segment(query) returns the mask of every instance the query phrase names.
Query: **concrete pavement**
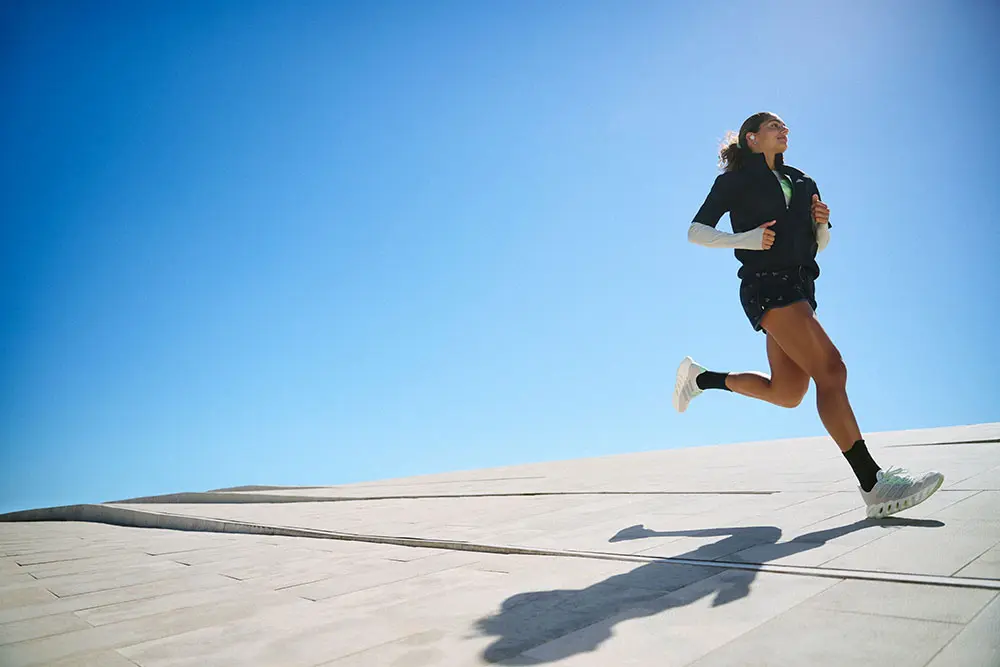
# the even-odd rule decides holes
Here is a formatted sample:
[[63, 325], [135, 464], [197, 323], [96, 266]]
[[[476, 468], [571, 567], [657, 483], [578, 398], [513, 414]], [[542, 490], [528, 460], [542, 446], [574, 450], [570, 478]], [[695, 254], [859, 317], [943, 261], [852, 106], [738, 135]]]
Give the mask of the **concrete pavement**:
[[866, 520], [849, 466], [827, 437], [682, 449], [329, 487], [232, 489], [0, 515], [0, 665], [116, 666], [245, 665], [331, 666], [510, 665], [846, 665], [853, 661], [898, 666], [1000, 666], [1000, 423], [973, 426], [869, 435], [869, 446], [882, 464], [940, 470], [947, 476], [942, 490], [918, 507], [885, 521]]

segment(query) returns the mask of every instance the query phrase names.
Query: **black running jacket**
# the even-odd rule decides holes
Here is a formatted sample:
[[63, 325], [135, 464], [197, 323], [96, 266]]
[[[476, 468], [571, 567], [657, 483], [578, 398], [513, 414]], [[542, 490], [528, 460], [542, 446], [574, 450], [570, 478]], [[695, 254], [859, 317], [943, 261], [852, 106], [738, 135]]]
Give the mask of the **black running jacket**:
[[819, 267], [815, 260], [818, 248], [811, 211], [812, 195], [820, 193], [815, 183], [808, 175], [793, 167], [784, 164], [777, 171], [791, 178], [794, 191], [787, 207], [781, 185], [769, 168], [762, 153], [747, 154], [743, 168], [719, 175], [693, 221], [715, 228], [724, 213], [729, 212], [733, 233], [749, 231], [771, 220], [777, 221], [771, 228], [775, 233], [774, 245], [768, 250], [735, 250], [735, 255], [742, 265], [737, 275], [742, 279], [759, 271], [781, 270], [802, 267], [815, 278], [819, 276]]

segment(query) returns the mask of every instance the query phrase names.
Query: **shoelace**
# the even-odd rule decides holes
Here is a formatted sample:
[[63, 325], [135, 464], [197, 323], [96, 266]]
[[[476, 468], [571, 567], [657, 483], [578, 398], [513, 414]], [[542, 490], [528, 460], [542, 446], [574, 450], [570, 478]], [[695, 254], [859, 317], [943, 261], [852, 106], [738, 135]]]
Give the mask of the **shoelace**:
[[903, 468], [894, 466], [884, 471], [881, 480], [883, 486], [879, 497], [889, 500], [895, 500], [906, 494], [909, 488], [914, 486], [916, 481], [908, 471]]
[[911, 475], [904, 468], [898, 467], [891, 467], [884, 471], [881, 481], [889, 485], [908, 484], [914, 481]]

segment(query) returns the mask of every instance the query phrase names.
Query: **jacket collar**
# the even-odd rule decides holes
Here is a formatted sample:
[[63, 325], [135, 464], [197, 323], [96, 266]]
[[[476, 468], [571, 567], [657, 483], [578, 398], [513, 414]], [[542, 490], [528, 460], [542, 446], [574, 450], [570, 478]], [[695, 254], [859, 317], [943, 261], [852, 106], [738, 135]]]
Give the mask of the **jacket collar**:
[[748, 170], [759, 171], [770, 171], [767, 165], [766, 159], [764, 153], [754, 153], [752, 152], [746, 156], [745, 165]]
[[[764, 153], [750, 153], [746, 158], [744, 163], [747, 170], [758, 172], [771, 172], [767, 165], [766, 159]], [[779, 172], [797, 177], [801, 177], [803, 173], [786, 163], [777, 169]]]

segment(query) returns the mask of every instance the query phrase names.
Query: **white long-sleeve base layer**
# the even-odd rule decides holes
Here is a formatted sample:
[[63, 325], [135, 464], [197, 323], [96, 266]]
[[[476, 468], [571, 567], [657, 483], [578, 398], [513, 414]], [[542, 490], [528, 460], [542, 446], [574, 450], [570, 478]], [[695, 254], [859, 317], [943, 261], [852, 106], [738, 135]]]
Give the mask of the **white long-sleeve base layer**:
[[[752, 250], [763, 250], [763, 238], [764, 228], [760, 227], [746, 232], [738, 233], [730, 233], [722, 231], [705, 224], [695, 222], [690, 225], [688, 232], [688, 241], [705, 247]], [[818, 251], [822, 252], [829, 243], [830, 235], [828, 224], [815, 224]]]

